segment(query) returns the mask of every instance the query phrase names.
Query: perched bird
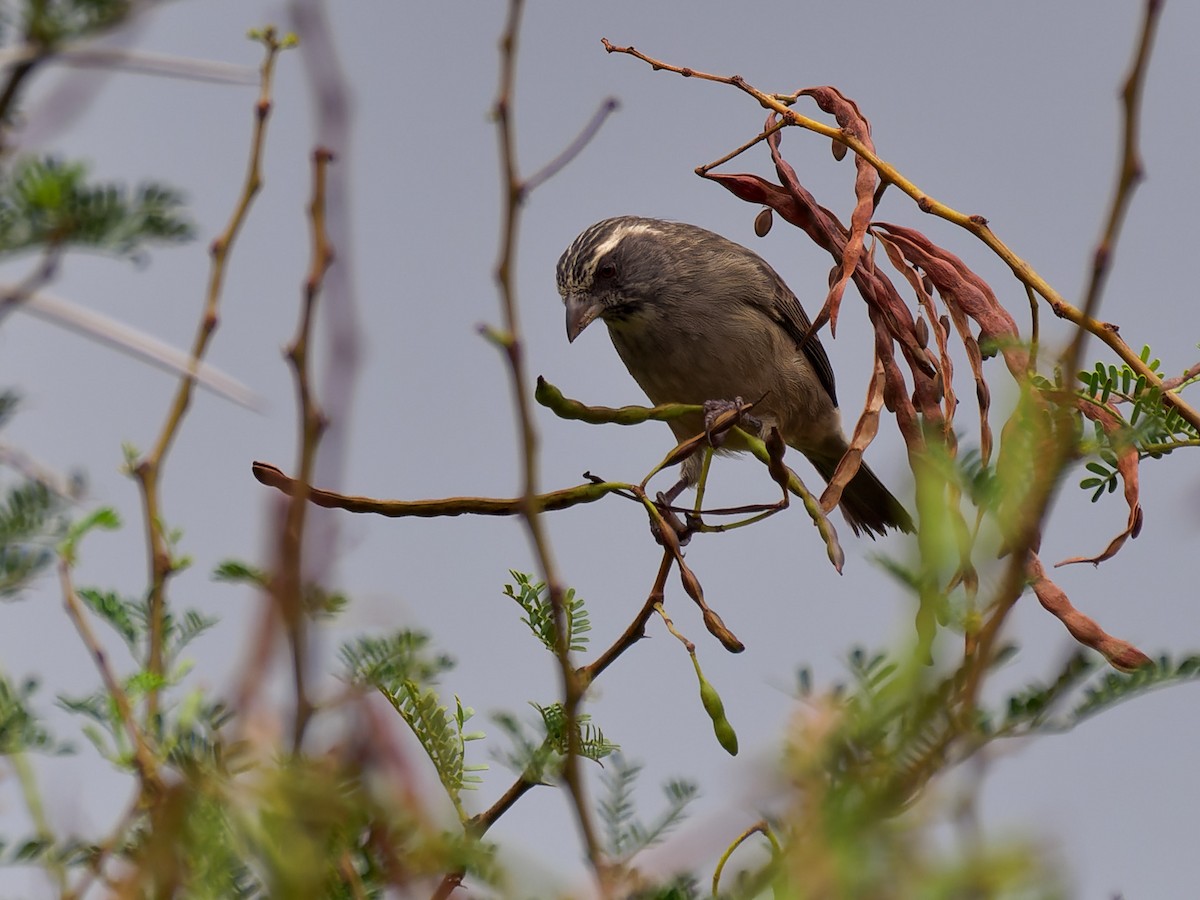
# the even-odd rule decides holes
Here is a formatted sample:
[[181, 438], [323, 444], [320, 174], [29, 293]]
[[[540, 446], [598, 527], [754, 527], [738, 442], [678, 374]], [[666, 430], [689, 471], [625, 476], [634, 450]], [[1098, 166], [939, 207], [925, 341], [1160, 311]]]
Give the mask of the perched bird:
[[[780, 277], [758, 254], [708, 230], [690, 224], [626, 216], [604, 220], [584, 230], [563, 253], [557, 265], [557, 286], [566, 308], [566, 335], [572, 343], [593, 320], [603, 319], [622, 362], [653, 403], [705, 404], [712, 401], [759, 400], [752, 411], [765, 430], [774, 424], [787, 444], [806, 456], [825, 480], [830, 479], [848, 446], [837, 407], [834, 377], [827, 354], [815, 336], [803, 341], [811, 323], [799, 302]], [[855, 533], [883, 534], [888, 527], [911, 532], [914, 524], [906, 511], [864, 463], [842, 493], [841, 510]], [[704, 415], [673, 420], [669, 424], [680, 441], [705, 429]], [[693, 456], [683, 464], [682, 480], [669, 496], [699, 480], [699, 456]], [[731, 433], [721, 450], [739, 451], [736, 434]]]

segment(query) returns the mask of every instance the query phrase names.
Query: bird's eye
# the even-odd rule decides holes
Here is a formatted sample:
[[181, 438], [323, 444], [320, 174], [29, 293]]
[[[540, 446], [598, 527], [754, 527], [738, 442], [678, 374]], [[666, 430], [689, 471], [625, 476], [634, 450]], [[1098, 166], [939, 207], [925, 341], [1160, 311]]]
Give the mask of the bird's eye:
[[610, 279], [616, 276], [617, 270], [615, 263], [608, 261], [601, 264], [596, 271], [596, 277], [602, 279]]

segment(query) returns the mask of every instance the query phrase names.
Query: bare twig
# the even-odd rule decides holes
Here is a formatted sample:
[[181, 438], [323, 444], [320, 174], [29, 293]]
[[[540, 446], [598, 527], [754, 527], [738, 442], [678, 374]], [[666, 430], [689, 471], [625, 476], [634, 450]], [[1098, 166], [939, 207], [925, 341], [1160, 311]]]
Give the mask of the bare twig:
[[590, 663], [579, 670], [579, 675], [584, 684], [589, 685], [622, 654], [645, 636], [645, 627], [656, 606], [663, 602], [665, 590], [665, 583], [675, 558], [670, 549], [664, 549], [664, 553], [653, 585], [639, 613], [614, 643]]
[[512, 112], [516, 71], [518, 35], [524, 0], [510, 0], [508, 17], [500, 43], [500, 76], [494, 109], [504, 181], [503, 212], [500, 255], [495, 274], [500, 296], [504, 333], [500, 335], [508, 362], [521, 449], [522, 515], [547, 588], [554, 624], [563, 696], [564, 726], [569, 744], [563, 768], [563, 780], [570, 797], [588, 859], [604, 894], [608, 894], [603, 857], [591, 815], [579, 762], [578, 712], [584, 691], [571, 660], [563, 584], [558, 573], [536, 501], [538, 493], [538, 438], [531, 412], [514, 281], [519, 213], [526, 191], [518, 170]]
[[[325, 275], [321, 306], [321, 356], [325, 361], [318, 382], [318, 392], [326, 408], [334, 411], [322, 440], [321, 453], [314, 470], [315, 481], [333, 487], [342, 483], [353, 436], [355, 394], [362, 367], [363, 332], [357, 298], [354, 256], [357, 245], [353, 235], [354, 154], [355, 95], [339, 55], [333, 19], [337, 14], [324, 0], [289, 0], [288, 7], [293, 26], [300, 39], [299, 51], [314, 113], [317, 144], [330, 150], [339, 163], [327, 172], [326, 227], [332, 244], [338, 248], [339, 263]], [[320, 579], [335, 565], [339, 546], [335, 516], [314, 516], [308, 523], [309, 539], [304, 553], [307, 576]]]
[[62, 247], [58, 244], [52, 244], [44, 252], [38, 265], [19, 283], [9, 286], [0, 287], [0, 323], [13, 310], [26, 304], [32, 295], [52, 280], [57, 272], [62, 253]]
[[[43, 290], [39, 290], [27, 296], [17, 307], [22, 313], [31, 315], [111, 347], [165, 371], [193, 378], [198, 386], [249, 409], [261, 410], [262, 399], [246, 386], [228, 374], [204, 362], [197, 363], [188, 353], [172, 346], [145, 332]], [[17, 286], [0, 285], [0, 294], [10, 294]]]
[[[1162, 0], [1144, 0], [1144, 17], [1134, 60], [1122, 90], [1123, 111], [1121, 160], [1104, 231], [1094, 253], [1091, 275], [1084, 297], [1081, 315], [1090, 320], [1097, 312], [1111, 265], [1111, 261], [1134, 190], [1144, 176], [1139, 144], [1142, 95], [1158, 21], [1162, 7]], [[1065, 377], [1074, 379], [1089, 331], [1080, 328], [1062, 356]]]
[[75, 68], [100, 68], [196, 81], [235, 85], [251, 85], [256, 83], [257, 78], [253, 68], [236, 64], [121, 48], [98, 47], [91, 44], [62, 47], [53, 58], [55, 62]]
[[313, 708], [307, 692], [307, 620], [303, 602], [302, 550], [307, 509], [307, 486], [311, 480], [318, 446], [326, 425], [326, 418], [315, 398], [311, 387], [310, 352], [314, 314], [324, 277], [334, 258], [325, 228], [326, 173], [332, 155], [322, 147], [313, 152], [313, 184], [310, 211], [312, 241], [309, 272], [305, 280], [300, 314], [295, 336], [285, 352], [293, 371], [297, 394], [299, 434], [297, 453], [297, 469], [300, 474], [295, 492], [291, 494], [280, 533], [276, 570], [271, 580], [270, 591], [286, 630], [291, 651], [295, 700], [292, 741], [293, 752], [299, 752]]
[[127, 837], [129, 830], [142, 811], [140, 800], [136, 799], [128, 807], [111, 830], [107, 838], [98, 845], [95, 852], [88, 857], [87, 870], [72, 888], [63, 892], [60, 900], [75, 900], [86, 897], [96, 879], [101, 877], [108, 862], [116, 853]]
[[[230, 251], [263, 181], [261, 166], [267, 123], [272, 106], [271, 93], [275, 63], [285, 45], [269, 27], [258, 35], [264, 47], [260, 94], [255, 106], [255, 119], [248, 168], [238, 201], [226, 228], [213, 242], [210, 249], [212, 260], [204, 306], [192, 346], [190, 372], [181, 381], [153, 448], [132, 469], [141, 490], [150, 568], [149, 606], [149, 644], [146, 665], [152, 675], [164, 675], [164, 632], [166, 612], [166, 584], [175, 569], [164, 528], [159, 496], [161, 471], [170, 448], [181, 427], [190, 404], [196, 380], [194, 375], [219, 323], [218, 310]], [[147, 718], [152, 718], [158, 710], [159, 688], [153, 685], [147, 693]]]
[[609, 115], [618, 108], [620, 102], [614, 97], [607, 97], [575, 139], [558, 155], [533, 174], [524, 180], [522, 193], [525, 197], [543, 183], [555, 175], [576, 158], [579, 154], [595, 136]]
[[136, 721], [130, 700], [109, 662], [107, 653], [92, 629], [83, 606], [76, 593], [71, 576], [70, 567], [66, 558], [59, 558], [59, 576], [61, 589], [67, 613], [85, 645], [91, 654], [113, 704], [130, 740], [133, 751], [133, 763], [138, 775], [144, 800], [149, 800], [159, 795], [163, 787], [158, 768], [158, 762], [146, 736]]
[[[1001, 629], [1031, 574], [1036, 578], [1037, 572], [1029, 568], [1039, 537], [1039, 528], [1055, 492], [1058, 475], [1067, 463], [1074, 443], [1074, 427], [1066, 407], [1060, 404], [1052, 416], [1058, 437], [1050, 442], [1047, 453], [1033, 474], [1009, 562], [992, 604], [990, 615], [979, 631], [975, 653], [965, 661], [966, 676], [963, 689], [964, 709], [974, 709], [985, 671], [990, 665]], [[1161, 4], [1158, 0], [1147, 0], [1134, 63], [1123, 92], [1125, 107], [1121, 172], [1113, 197], [1104, 238], [1093, 265], [1092, 282], [1087, 292], [1084, 310], [1079, 312], [1081, 328], [1084, 319], [1091, 321], [1101, 294], [1105, 272], [1140, 168], [1137, 152], [1141, 91]], [[1077, 335], [1064, 355], [1065, 377], [1073, 379], [1082, 350], [1082, 335]], [[1148, 365], [1136, 355], [1138, 367], [1130, 366], [1140, 373], [1150, 372]], [[1177, 406], [1182, 416], [1197, 425], [1194, 415]], [[1160, 385], [1163, 380], [1151, 372], [1146, 380]], [[1179, 397], [1176, 393], [1164, 392], [1164, 400]], [[1043, 296], [1048, 296], [1036, 285], [1031, 285]]]
[[1196, 363], [1183, 372], [1180, 376], [1164, 379], [1162, 386], [1164, 391], [1175, 391], [1184, 385], [1200, 376], [1200, 363]]
[[[591, 663], [577, 670], [576, 675], [584, 690], [622, 654], [645, 636], [645, 624], [663, 600], [666, 579], [675, 558], [668, 549], [665, 553], [653, 586], [643, 607], [622, 635], [603, 653]], [[526, 793], [539, 784], [522, 773], [510, 786], [488, 809], [472, 818], [468, 824], [471, 834], [476, 837], [482, 837], [492, 825]], [[465, 875], [465, 870], [459, 869], [445, 874], [432, 896], [435, 900], [447, 898], [461, 883]]]
[[789, 124], [781, 119], [741, 146], [710, 163], [695, 168], [695, 173], [702, 176], [711, 170], [728, 162], [765, 140]]
[[[0, 123], [5, 123], [5, 127], [0, 128], [0, 156], [4, 155], [10, 148], [7, 123], [12, 122], [12, 113], [28, 78], [50, 56], [50, 50], [42, 42], [33, 40], [27, 34], [25, 46], [28, 56], [11, 64], [8, 68], [8, 76], [0, 90]], [[32, 28], [32, 18], [29, 23]]]

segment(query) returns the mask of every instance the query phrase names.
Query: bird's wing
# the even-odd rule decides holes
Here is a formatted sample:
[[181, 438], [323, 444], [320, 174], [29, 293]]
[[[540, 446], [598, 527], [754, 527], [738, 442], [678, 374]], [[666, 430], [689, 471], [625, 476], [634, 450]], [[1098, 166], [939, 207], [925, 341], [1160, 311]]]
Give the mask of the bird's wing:
[[797, 298], [774, 270], [764, 265], [764, 274], [769, 278], [772, 288], [772, 301], [769, 314], [796, 342], [811, 364], [818, 378], [827, 391], [836, 406], [837, 402], [834, 375], [828, 356], [823, 346], [814, 334], [805, 339], [811, 326], [811, 322]]

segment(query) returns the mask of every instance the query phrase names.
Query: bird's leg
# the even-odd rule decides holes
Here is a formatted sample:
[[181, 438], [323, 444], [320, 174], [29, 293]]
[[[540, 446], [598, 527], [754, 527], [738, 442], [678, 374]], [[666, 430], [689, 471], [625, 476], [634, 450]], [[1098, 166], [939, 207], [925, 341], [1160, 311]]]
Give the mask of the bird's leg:
[[679, 496], [684, 490], [697, 484], [701, 472], [700, 453], [698, 452], [684, 460], [681, 466], [681, 478], [665, 492], [659, 492], [656, 496], [656, 505], [663, 519], [675, 533], [681, 545], [686, 545], [695, 530], [689, 514], [687, 523], [683, 522], [671, 508]]
[[657, 500], [660, 506], [666, 507], [670, 507], [682, 492], [684, 490], [691, 485], [688, 478], [686, 476], [679, 479], [674, 485], [664, 492], [658, 492], [657, 496]]
[[[688, 479], [684, 477], [665, 492], [658, 492], [656, 496], [656, 505], [663, 520], [675, 533], [680, 545], [686, 545], [689, 541], [693, 530], [679, 519], [678, 515], [671, 509], [676, 499], [683, 490], [690, 486]], [[652, 532], [656, 532], [656, 526], [652, 524]], [[655, 534], [656, 539], [661, 544], [661, 539]]]
[[[686, 516], [686, 522], [680, 521], [678, 516], [671, 508], [678, 497], [686, 488], [698, 485], [707, 471], [706, 459], [711, 457], [712, 450], [700, 448], [682, 462], [680, 479], [665, 492], [659, 492], [656, 496], [656, 504], [664, 522], [674, 531], [681, 545], [685, 545], [700, 526], [699, 509], [703, 488], [701, 483], [698, 494], [696, 510]], [[762, 421], [742, 409], [751, 407], [739, 396], [731, 400], [706, 400], [703, 405], [705, 435], [711, 448], [717, 448], [724, 442], [728, 429], [737, 425], [745, 425], [755, 433], [762, 433]], [[732, 421], [720, 422], [720, 418], [731, 412], [738, 414]]]

